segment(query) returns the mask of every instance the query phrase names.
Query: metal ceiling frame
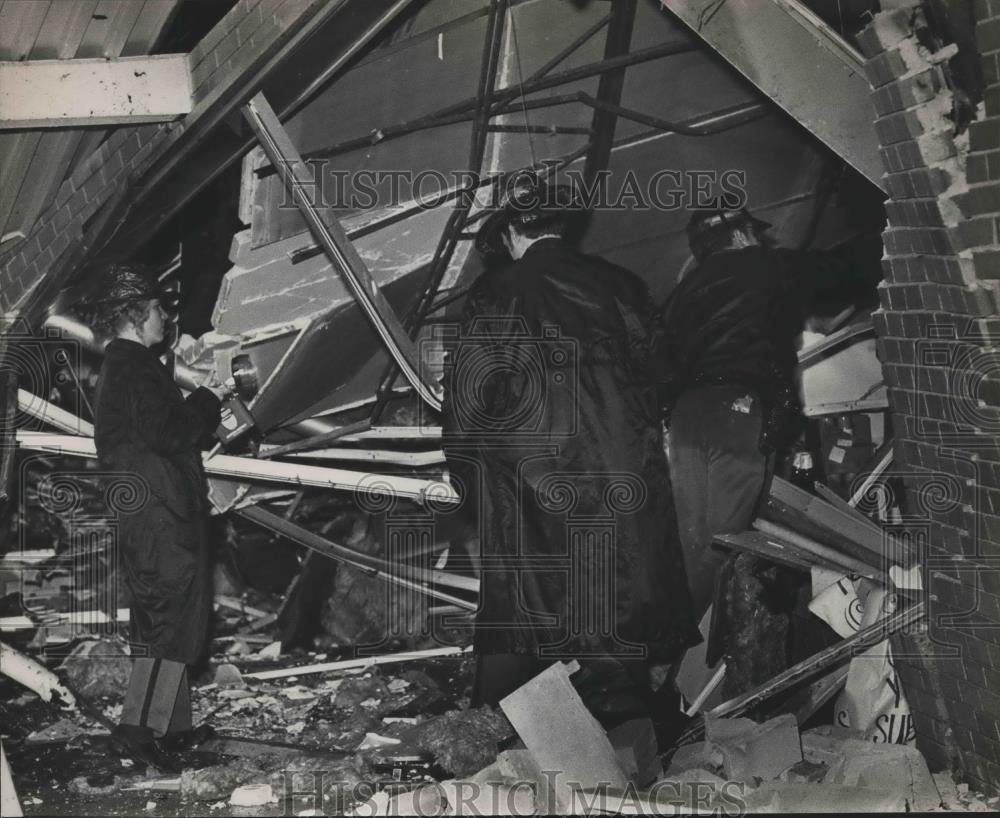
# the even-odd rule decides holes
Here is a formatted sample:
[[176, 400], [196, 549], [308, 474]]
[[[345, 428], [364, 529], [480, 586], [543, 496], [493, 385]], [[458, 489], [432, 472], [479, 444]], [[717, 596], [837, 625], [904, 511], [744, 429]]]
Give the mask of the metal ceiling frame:
[[[283, 182], [303, 217], [329, 258], [339, 270], [345, 283], [385, 346], [396, 365], [423, 400], [436, 410], [441, 409], [441, 387], [423, 382], [418, 351], [339, 222], [317, 201], [315, 176], [311, 167], [304, 162], [262, 93], [258, 93], [244, 108], [244, 114], [259, 143], [274, 167], [278, 168]], [[294, 341], [281, 362], [290, 359], [297, 345]], [[297, 340], [305, 336], [307, 328], [301, 331]], [[281, 367], [280, 362], [271, 378]], [[313, 320], [325, 320], [325, 315]], [[260, 394], [267, 388], [266, 382]]]

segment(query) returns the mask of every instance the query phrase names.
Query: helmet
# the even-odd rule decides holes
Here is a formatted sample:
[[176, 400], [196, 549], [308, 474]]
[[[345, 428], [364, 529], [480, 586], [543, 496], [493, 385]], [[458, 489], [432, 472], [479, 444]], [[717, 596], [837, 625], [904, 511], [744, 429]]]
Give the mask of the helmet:
[[695, 211], [689, 220], [686, 230], [689, 243], [696, 256], [701, 256], [699, 251], [711, 243], [711, 239], [736, 229], [748, 228], [759, 236], [772, 227], [771, 224], [756, 218], [745, 208], [735, 209], [715, 206]]
[[530, 169], [518, 171], [510, 177], [495, 210], [485, 221], [476, 234], [476, 249], [483, 254], [502, 254], [507, 252], [502, 239], [510, 225], [541, 228], [552, 225], [552, 232], [562, 234], [568, 222], [584, 212], [584, 208], [574, 188], [566, 184], [557, 184], [549, 182]]
[[99, 281], [100, 295], [93, 299], [88, 299], [89, 304], [113, 306], [158, 299], [168, 314], [178, 313], [180, 302], [179, 287], [162, 285], [146, 266], [129, 264], [111, 264]]

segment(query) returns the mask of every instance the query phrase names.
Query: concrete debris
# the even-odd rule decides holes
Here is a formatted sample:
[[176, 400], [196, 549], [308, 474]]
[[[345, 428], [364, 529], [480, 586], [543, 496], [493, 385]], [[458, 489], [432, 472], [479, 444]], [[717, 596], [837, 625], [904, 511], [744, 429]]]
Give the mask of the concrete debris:
[[629, 720], [607, 732], [608, 738], [614, 748], [621, 766], [632, 782], [640, 786], [645, 786], [660, 776], [663, 772], [658, 753], [658, 747], [653, 723], [649, 718]]
[[840, 745], [841, 758], [831, 765], [823, 783], [840, 784], [902, 794], [912, 811], [923, 811], [940, 806], [941, 797], [922, 755], [916, 748], [905, 745], [876, 743], [854, 739], [844, 739]]
[[275, 803], [279, 800], [270, 784], [247, 784], [234, 789], [229, 800], [230, 806], [247, 807], [262, 806], [271, 803]]
[[679, 747], [670, 758], [670, 764], [666, 772], [666, 777], [673, 778], [689, 770], [702, 769], [714, 769], [721, 770], [723, 763], [723, 757], [720, 751], [713, 745], [706, 741], [701, 741]]
[[706, 719], [706, 737], [722, 754], [726, 777], [733, 780], [747, 780], [758, 778], [766, 781], [774, 778], [803, 759], [798, 729], [794, 716], [787, 714], [761, 724], [745, 718], [721, 719]]
[[360, 751], [397, 745], [401, 743], [400, 739], [391, 737], [383, 736], [373, 732], [368, 732], [356, 749]]
[[746, 794], [746, 813], [781, 813], [794, 814], [818, 812], [859, 813], [905, 812], [906, 808], [906, 796], [896, 792], [840, 785], [769, 781]]
[[261, 768], [242, 761], [238, 763], [206, 767], [198, 770], [187, 769], [181, 772], [180, 781], [181, 785], [180, 790], [182, 798], [200, 801], [213, 801], [231, 796], [234, 790], [248, 783], [266, 776]]
[[282, 651], [282, 643], [279, 641], [275, 641], [260, 650], [257, 656], [262, 659], [275, 659], [280, 658]]
[[501, 701], [501, 707], [520, 737], [543, 771], [557, 771], [554, 783], [556, 801], [562, 811], [571, 810], [573, 801], [573, 783], [593, 782], [594, 786], [626, 788], [628, 780], [603, 729], [586, 707], [570, 681], [570, 674], [579, 668], [576, 662], [568, 664], [556, 663], [551, 666]]
[[122, 643], [114, 639], [100, 639], [81, 643], [66, 658], [60, 667], [70, 687], [87, 699], [104, 698], [122, 699], [131, 674], [131, 661]]
[[64, 718], [42, 729], [34, 731], [24, 739], [29, 744], [35, 743], [66, 742], [83, 735], [92, 735], [107, 734], [107, 730], [102, 727], [88, 728], [70, 718]]
[[433, 755], [436, 764], [448, 773], [458, 776], [468, 776], [487, 766], [496, 758], [500, 742], [513, 737], [514, 731], [502, 714], [487, 706], [479, 708], [453, 711], [440, 715], [407, 730], [401, 737], [418, 748]]
[[346, 679], [337, 689], [334, 703], [337, 708], [352, 709], [361, 706], [363, 702], [373, 700], [380, 701], [390, 697], [389, 689], [381, 677], [374, 674], [366, 674], [362, 676]]
[[222, 663], [216, 669], [214, 679], [214, 683], [221, 688], [246, 688], [246, 684], [239, 669], [235, 665], [228, 663]]

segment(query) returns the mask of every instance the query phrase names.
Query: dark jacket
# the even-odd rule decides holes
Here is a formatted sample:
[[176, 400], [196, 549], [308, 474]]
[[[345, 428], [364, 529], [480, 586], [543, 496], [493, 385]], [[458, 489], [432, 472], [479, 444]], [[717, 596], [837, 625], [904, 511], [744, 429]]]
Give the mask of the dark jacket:
[[[503, 270], [485, 273], [470, 290], [446, 375], [443, 414], [443, 447], [468, 517], [479, 520], [483, 560], [481, 603], [474, 642], [478, 651], [550, 655], [615, 654], [639, 646], [666, 660], [697, 640], [681, 557], [654, 387], [647, 372], [652, 306], [645, 285], [629, 271], [575, 251], [559, 240], [545, 240], [533, 244], [521, 260]], [[586, 611], [591, 611], [590, 625], [571, 624]], [[579, 588], [584, 604], [569, 603]]]
[[198, 388], [185, 400], [167, 370], [152, 351], [137, 343], [117, 338], [108, 344], [96, 391], [95, 416], [95, 443], [102, 468], [131, 476], [138, 494], [118, 506], [120, 551], [132, 599], [132, 639], [148, 647], [151, 656], [192, 664], [198, 661], [206, 647], [211, 613], [211, 563], [206, 529], [208, 506], [199, 442], [219, 425], [220, 403], [208, 389]]
[[748, 387], [758, 393], [769, 416], [770, 435], [779, 440], [783, 434], [775, 426], [787, 425], [798, 408], [795, 338], [803, 330], [804, 310], [815, 292], [846, 271], [845, 263], [826, 253], [756, 246], [715, 253], [685, 276], [664, 304], [655, 355], [656, 376], [663, 386], [664, 400], [668, 407], [685, 390], [701, 383], [724, 383]]

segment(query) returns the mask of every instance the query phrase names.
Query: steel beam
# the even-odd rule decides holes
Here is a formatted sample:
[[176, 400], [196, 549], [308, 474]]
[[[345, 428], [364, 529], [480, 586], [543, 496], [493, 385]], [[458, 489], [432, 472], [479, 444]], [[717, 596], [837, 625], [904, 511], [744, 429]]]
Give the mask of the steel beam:
[[662, 4], [786, 112], [879, 188], [884, 171], [873, 121], [870, 85], [864, 73], [862, 57], [803, 5], [795, 0], [661, 0]]
[[403, 564], [394, 564], [380, 558], [371, 556], [331, 541], [260, 507], [251, 507], [238, 510], [237, 514], [294, 542], [326, 556], [353, 566], [369, 573], [378, 579], [402, 586], [471, 611], [478, 610], [478, 604], [435, 587], [441, 585], [463, 591], [479, 593], [479, 581], [473, 578], [456, 575], [433, 569], [422, 569]]
[[[612, 107], [595, 109], [591, 127], [594, 134], [592, 146], [585, 163], [583, 176], [588, 188], [600, 172], [608, 168], [617, 122], [617, 114], [614, 109], [621, 101], [627, 68], [623, 66], [606, 72], [601, 75], [596, 99]], [[629, 53], [636, 14], [636, 0], [620, 0], [614, 6], [606, 40], [604, 59], [609, 60]]]
[[244, 114], [265, 153], [276, 168], [306, 222], [332, 262], [340, 271], [346, 284], [403, 375], [421, 398], [435, 410], [440, 410], [442, 397], [439, 385], [425, 383], [420, 373], [419, 354], [411, 338], [401, 324], [337, 219], [317, 202], [315, 177], [312, 168], [304, 162], [262, 94], [258, 94], [245, 106]]
[[[422, 502], [430, 499], [437, 503], [457, 503], [459, 498], [448, 482], [395, 475], [387, 475], [294, 463], [263, 460], [223, 454], [204, 454], [204, 469], [209, 475], [234, 479], [244, 482], [257, 482], [299, 486], [306, 486], [356, 492], [377, 492]], [[93, 437], [43, 433], [19, 430], [15, 433], [18, 446], [25, 449], [93, 459], [97, 457]]]

